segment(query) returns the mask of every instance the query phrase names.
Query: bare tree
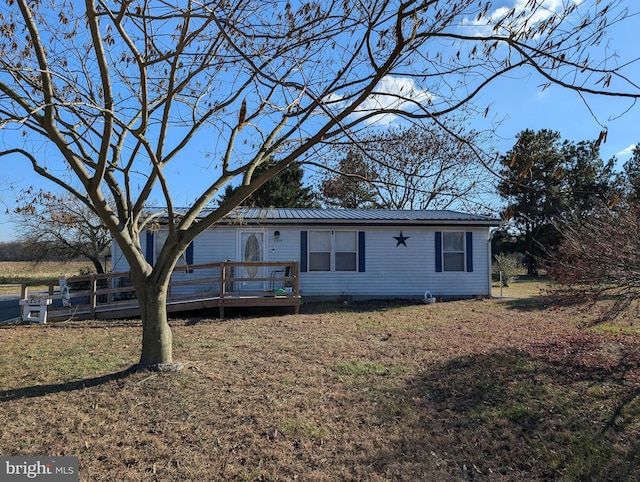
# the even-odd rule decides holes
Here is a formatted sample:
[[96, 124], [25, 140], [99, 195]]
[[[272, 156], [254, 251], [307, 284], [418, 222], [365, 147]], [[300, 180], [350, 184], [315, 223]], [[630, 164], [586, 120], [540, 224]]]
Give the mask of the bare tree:
[[601, 202], [597, 207], [587, 212], [572, 212], [558, 222], [557, 227], [565, 239], [551, 256], [549, 275], [559, 285], [554, 294], [582, 302], [607, 301], [597, 321], [608, 321], [617, 317], [630, 308], [635, 308], [636, 314], [640, 313], [640, 306], [637, 302], [640, 296], [640, 205], [621, 203], [611, 207]]
[[104, 273], [103, 260], [111, 241], [111, 234], [98, 216], [77, 198], [67, 193], [58, 195], [35, 189], [28, 189], [20, 194], [14, 207], [12, 217], [17, 218], [18, 237], [23, 244], [38, 260], [50, 259], [74, 259], [82, 257], [92, 262], [97, 273]]
[[[435, 119], [470, 105], [481, 90], [498, 77], [520, 69], [532, 69], [548, 83], [554, 83], [583, 94], [603, 94], [638, 98], [640, 90], [621, 73], [600, 54], [599, 47], [609, 23], [624, 21], [624, 1], [561, 2], [560, 6], [540, 0], [517, 2], [515, 8], [492, 10], [490, 2], [458, 0], [340, 2], [237, 0], [167, 2], [86, 0], [82, 3], [16, 0], [6, 3], [0, 21], [0, 124], [4, 131], [2, 155], [20, 154], [28, 159], [37, 173], [71, 193], [99, 216], [124, 253], [141, 308], [143, 331], [140, 365], [172, 365], [172, 334], [168, 324], [165, 303], [171, 270], [191, 241], [291, 162], [303, 162], [323, 151], [329, 144], [373, 123], [400, 116], [420, 125], [422, 119]], [[168, 235], [153, 267], [146, 262], [139, 235], [147, 222], [145, 205], [157, 197], [167, 207]], [[183, 213], [176, 212], [173, 172], [187, 172], [196, 166], [211, 176]], [[227, 183], [240, 178], [242, 187], [221, 208], [203, 211]], [[280, 160], [267, 171], [254, 176], [257, 167], [272, 157]], [[209, 150], [200, 163], [190, 149], [194, 144]]]
[[433, 123], [427, 127], [415, 126], [404, 128], [394, 128], [373, 133], [361, 140], [359, 144], [366, 158], [376, 170], [378, 176], [374, 183], [379, 205], [389, 209], [446, 209], [479, 199], [491, 188], [495, 181], [486, 167], [492, 163], [491, 159], [478, 157], [478, 153], [469, 147], [483, 144], [479, 132], [467, 131], [462, 122], [449, 121], [447, 127]]

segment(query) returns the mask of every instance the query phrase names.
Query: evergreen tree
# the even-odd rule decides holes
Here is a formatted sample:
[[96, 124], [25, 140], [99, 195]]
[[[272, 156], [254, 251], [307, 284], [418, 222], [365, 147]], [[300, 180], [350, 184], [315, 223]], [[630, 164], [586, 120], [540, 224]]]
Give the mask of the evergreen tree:
[[640, 143], [637, 143], [632, 152], [632, 157], [624, 163], [623, 170], [625, 189], [627, 195], [630, 201], [637, 203], [640, 202]]
[[[267, 208], [271, 207], [280, 208], [306, 208], [315, 207], [314, 195], [311, 187], [303, 187], [302, 183], [304, 172], [302, 168], [296, 164], [290, 165], [264, 184], [241, 203], [245, 206]], [[239, 188], [227, 185], [223, 194], [218, 201], [222, 206]], [[274, 163], [270, 162], [258, 166], [254, 172], [254, 176], [260, 176], [270, 169]]]
[[592, 209], [598, 201], [606, 201], [613, 196], [614, 175], [614, 167], [615, 159], [611, 159], [606, 163], [600, 158], [598, 144], [594, 141], [581, 141], [576, 144], [565, 141], [562, 150], [564, 161], [564, 180], [566, 185], [568, 209], [583, 213]]
[[527, 268], [530, 275], [537, 274], [537, 256], [541, 254], [543, 247], [556, 243], [557, 233], [553, 228], [552, 222], [555, 215], [562, 211], [564, 198], [562, 192], [562, 162], [560, 134], [549, 130], [542, 130], [537, 133], [531, 130], [525, 130], [517, 136], [517, 141], [513, 149], [501, 158], [503, 180], [498, 185], [498, 191], [508, 203], [505, 213], [505, 217], [512, 220], [516, 227], [523, 250], [527, 257]]
[[339, 161], [336, 171], [328, 173], [320, 183], [320, 195], [324, 204], [328, 206], [354, 209], [359, 208], [374, 208], [379, 207], [377, 201], [377, 193], [372, 183], [378, 178], [375, 168], [365, 161], [360, 153], [350, 150], [343, 159]]
[[520, 133], [515, 146], [500, 159], [502, 180], [498, 185], [498, 191], [507, 202], [505, 217], [512, 220], [521, 249], [527, 257], [528, 274], [537, 275], [537, 259], [544, 257], [560, 243], [562, 236], [556, 227], [560, 219], [570, 213], [589, 211], [600, 200], [606, 200], [613, 192], [613, 159], [605, 164], [599, 157], [598, 143], [590, 141], [582, 141], [576, 144], [568, 141], [562, 142], [559, 132], [544, 129], [537, 132], [526, 130]]

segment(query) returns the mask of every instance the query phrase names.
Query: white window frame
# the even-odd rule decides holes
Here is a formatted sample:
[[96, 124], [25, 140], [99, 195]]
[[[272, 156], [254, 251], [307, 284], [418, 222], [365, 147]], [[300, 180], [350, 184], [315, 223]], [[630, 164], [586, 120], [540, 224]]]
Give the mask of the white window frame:
[[[467, 248], [466, 243], [466, 231], [452, 231], [442, 231], [442, 246], [441, 250], [442, 264], [442, 271], [450, 273], [459, 273], [466, 272], [467, 268], [466, 263], [467, 256], [466, 252]], [[462, 242], [462, 250], [447, 250], [446, 247], [445, 237], [452, 234], [461, 236]], [[447, 259], [446, 254], [453, 255], [461, 255], [462, 257], [461, 269], [447, 269]]]
[[[354, 230], [308, 230], [308, 236], [309, 240], [307, 253], [308, 269], [309, 272], [327, 272], [350, 273], [358, 272], [359, 252], [358, 231]], [[339, 247], [336, 241], [336, 233], [347, 233], [353, 235], [353, 251], [349, 250], [336, 251]], [[336, 254], [349, 254], [353, 252], [354, 264], [352, 269], [336, 269]], [[314, 239], [320, 232], [324, 235], [328, 233], [330, 242], [329, 251], [323, 250], [313, 250]], [[329, 260], [328, 269], [319, 269], [313, 267], [318, 266], [313, 259], [313, 254], [325, 254], [329, 253]]]

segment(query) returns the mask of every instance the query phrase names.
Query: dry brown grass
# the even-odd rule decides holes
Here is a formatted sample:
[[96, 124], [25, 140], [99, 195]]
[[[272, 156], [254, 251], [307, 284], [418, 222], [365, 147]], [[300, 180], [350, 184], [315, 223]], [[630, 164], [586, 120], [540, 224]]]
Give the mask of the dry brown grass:
[[4, 455], [79, 455], [81, 481], [114, 481], [300, 480], [304, 481], [637, 480], [640, 457], [637, 447], [640, 431], [640, 348], [636, 331], [584, 330], [580, 325], [592, 315], [575, 308], [548, 308], [542, 298], [532, 297], [415, 305], [385, 304], [307, 305], [299, 315], [240, 316], [224, 321], [203, 317], [172, 321], [176, 356], [187, 368], [178, 374], [139, 373], [127, 376], [116, 375], [138, 359], [141, 327], [137, 321], [67, 323], [0, 327], [3, 350], [0, 354], [0, 452]]
[[548, 291], [553, 286], [547, 276], [533, 277], [522, 275], [513, 283], [506, 287], [500, 288], [499, 282], [494, 281], [492, 287], [492, 296], [497, 297], [503, 297], [508, 298], [512, 297], [519, 298], [536, 296], [543, 292]]
[[69, 276], [74, 276], [84, 272], [95, 272], [93, 264], [87, 261], [83, 261], [55, 262], [51, 261], [37, 262], [12, 262], [4, 261], [0, 263], [0, 294], [15, 293], [20, 294], [20, 283], [28, 281], [44, 279], [56, 279], [62, 274]]

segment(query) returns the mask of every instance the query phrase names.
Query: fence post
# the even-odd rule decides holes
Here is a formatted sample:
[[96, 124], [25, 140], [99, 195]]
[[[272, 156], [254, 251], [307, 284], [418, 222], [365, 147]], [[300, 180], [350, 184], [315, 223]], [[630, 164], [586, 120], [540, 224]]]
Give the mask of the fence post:
[[220, 287], [219, 291], [221, 300], [224, 296], [226, 291], [226, 264], [224, 261], [220, 263]]
[[[294, 277], [293, 284], [294, 295], [297, 299], [300, 295], [299, 290], [299, 278], [300, 274], [299, 267], [299, 262], [294, 261], [293, 266]], [[295, 314], [299, 314], [300, 308], [300, 303], [298, 302], [295, 306], [294, 310]]]
[[96, 319], [95, 318], [97, 303], [97, 280], [95, 275], [91, 275], [90, 282], [91, 287], [90, 302], [90, 315], [92, 319]]

